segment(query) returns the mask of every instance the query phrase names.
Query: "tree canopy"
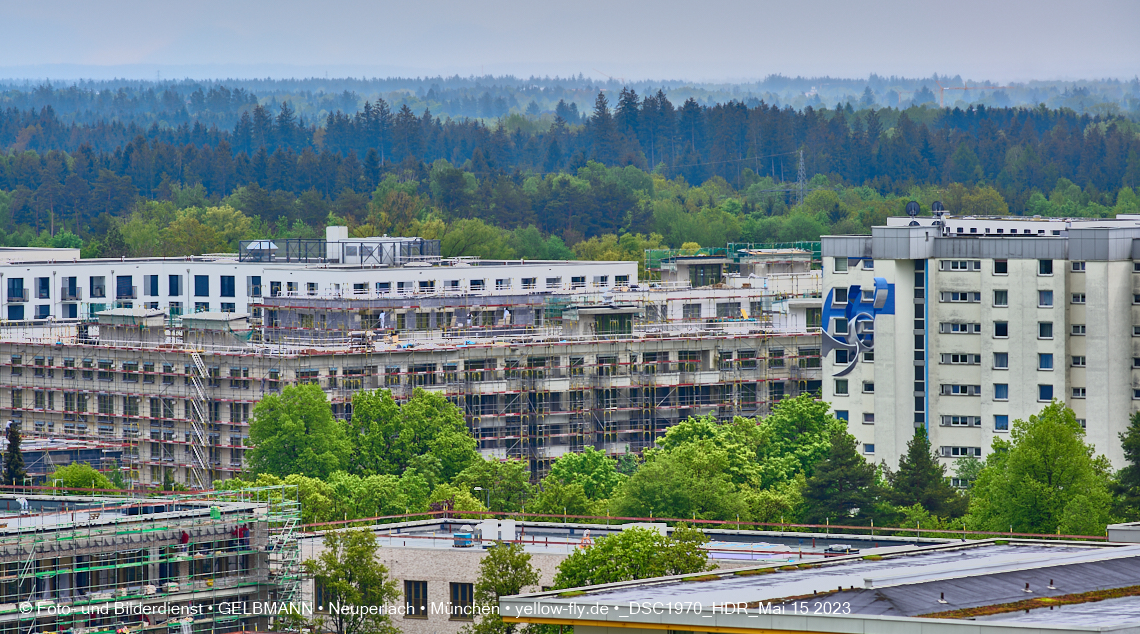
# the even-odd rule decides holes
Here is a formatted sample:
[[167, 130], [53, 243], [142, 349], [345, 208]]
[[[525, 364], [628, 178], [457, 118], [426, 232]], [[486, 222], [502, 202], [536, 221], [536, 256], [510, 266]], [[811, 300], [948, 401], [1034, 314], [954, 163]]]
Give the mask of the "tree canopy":
[[1094, 455], [1093, 448], [1084, 442], [1084, 431], [1078, 423], [1072, 410], [1055, 401], [1027, 420], [1013, 421], [1009, 440], [994, 438], [992, 450], [972, 487], [967, 524], [970, 529], [998, 531], [1100, 535], [1111, 518], [1110, 466], [1104, 457]]
[[254, 406], [250, 421], [250, 440], [253, 446], [247, 456], [252, 471], [284, 477], [291, 474], [320, 478], [326, 478], [334, 472], [349, 466], [351, 448], [342, 423], [333, 418], [326, 396], [318, 384], [287, 386], [280, 395], [269, 394]]
[[597, 539], [593, 546], [575, 551], [560, 563], [554, 580], [554, 587], [559, 589], [618, 582], [662, 576], [700, 572], [713, 568], [701, 546], [708, 540], [701, 532], [690, 528], [675, 528], [668, 537], [644, 528], [632, 528]]

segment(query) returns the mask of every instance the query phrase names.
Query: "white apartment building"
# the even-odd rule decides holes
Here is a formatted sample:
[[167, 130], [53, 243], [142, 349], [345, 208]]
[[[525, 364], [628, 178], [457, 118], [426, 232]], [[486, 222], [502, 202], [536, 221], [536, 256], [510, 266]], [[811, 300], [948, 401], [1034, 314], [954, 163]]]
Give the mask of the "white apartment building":
[[856, 437], [867, 459], [895, 466], [918, 425], [927, 427], [933, 448], [951, 465], [958, 457], [988, 455], [993, 438], [1007, 436], [1014, 420], [1029, 418], [1055, 398], [1073, 409], [1090, 442], [1119, 468], [1124, 460], [1118, 436], [1127, 426], [1130, 414], [1140, 408], [1140, 216], [1121, 216], [1114, 219], [963, 218], [890, 218], [887, 226], [874, 227], [871, 236], [827, 236], [822, 239], [824, 270], [823, 394]]
[[328, 227], [326, 240], [242, 241], [239, 253], [167, 258], [80, 259], [78, 249], [0, 249], [0, 287], [3, 291], [4, 308], [0, 316], [9, 321], [91, 318], [100, 311], [113, 308], [159, 309], [172, 317], [195, 312], [250, 313], [256, 322], [261, 317], [253, 306], [262, 296], [292, 296], [388, 294], [394, 296], [442, 292], [485, 294], [507, 291], [551, 291], [636, 286], [639, 273], [636, 262], [551, 261], [482, 261], [472, 258], [440, 258], [439, 240], [383, 237], [347, 238], [347, 227]]

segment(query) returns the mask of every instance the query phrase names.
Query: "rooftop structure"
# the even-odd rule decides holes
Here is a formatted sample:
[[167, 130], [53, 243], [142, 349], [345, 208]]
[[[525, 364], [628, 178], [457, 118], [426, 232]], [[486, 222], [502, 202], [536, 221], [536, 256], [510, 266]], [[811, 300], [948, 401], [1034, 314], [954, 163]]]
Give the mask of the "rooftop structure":
[[499, 612], [509, 621], [571, 626], [583, 633], [616, 626], [628, 632], [670, 630], [753, 632], [862, 632], [866, 634], [906, 631], [1039, 633], [1041, 625], [1076, 632], [1134, 632], [1140, 625], [1140, 604], [1134, 600], [1102, 601], [1117, 594], [1136, 594], [1136, 576], [1140, 569], [1140, 547], [1083, 543], [989, 540], [925, 546], [872, 556], [862, 554], [791, 566], [772, 565], [681, 577], [670, 577], [590, 587], [573, 592], [546, 592], [502, 599]]

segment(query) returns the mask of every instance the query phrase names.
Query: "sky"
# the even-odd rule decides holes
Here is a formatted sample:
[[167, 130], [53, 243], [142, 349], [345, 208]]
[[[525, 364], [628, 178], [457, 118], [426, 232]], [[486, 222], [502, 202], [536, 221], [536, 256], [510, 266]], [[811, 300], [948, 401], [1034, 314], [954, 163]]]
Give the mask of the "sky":
[[1131, 78], [1140, 73], [1140, 0], [940, 0], [882, 0], [875, 2], [828, 0], [581, 0], [555, 3], [530, 0], [308, 1], [196, 0], [176, 3], [159, 0], [0, 0], [4, 36], [0, 38], [0, 77], [37, 79], [124, 78], [146, 79], [260, 77], [493, 75], [583, 75], [600, 79], [683, 79], [697, 81], [749, 81], [770, 75], [864, 77], [870, 74], [925, 77], [935, 73], [973, 80], [1005, 81]]

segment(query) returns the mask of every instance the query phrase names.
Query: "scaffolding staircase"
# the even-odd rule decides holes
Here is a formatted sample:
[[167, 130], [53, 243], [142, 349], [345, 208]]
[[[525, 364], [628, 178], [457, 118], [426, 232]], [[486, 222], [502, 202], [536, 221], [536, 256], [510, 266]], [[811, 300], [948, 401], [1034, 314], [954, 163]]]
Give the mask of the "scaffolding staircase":
[[301, 597], [302, 570], [300, 538], [301, 503], [296, 499], [289, 499], [290, 490], [282, 489], [280, 498], [272, 498], [267, 518], [269, 533], [268, 546], [269, 550], [270, 572], [277, 579], [279, 590], [277, 601], [288, 604], [296, 603]]
[[188, 484], [192, 488], [203, 490], [209, 489], [212, 483], [209, 478], [209, 471], [207, 450], [208, 444], [207, 430], [210, 423], [209, 404], [202, 378], [207, 376], [207, 371], [199, 351], [191, 351], [190, 355], [196, 368], [196, 372], [190, 372], [189, 377], [192, 387], [190, 401], [193, 413], [191, 417], [191, 437], [188, 449], [191, 455]]

